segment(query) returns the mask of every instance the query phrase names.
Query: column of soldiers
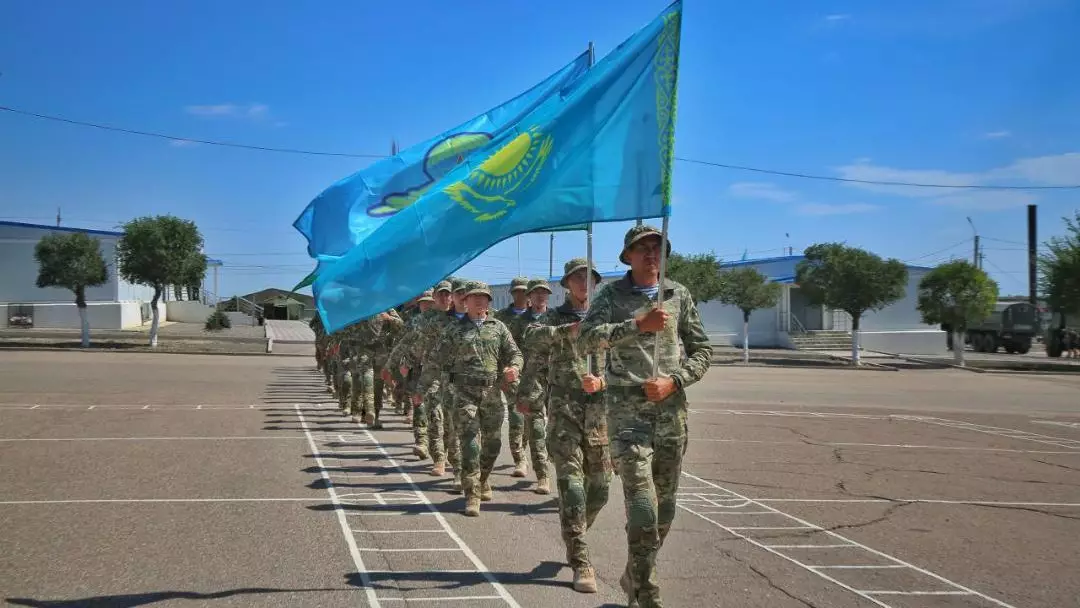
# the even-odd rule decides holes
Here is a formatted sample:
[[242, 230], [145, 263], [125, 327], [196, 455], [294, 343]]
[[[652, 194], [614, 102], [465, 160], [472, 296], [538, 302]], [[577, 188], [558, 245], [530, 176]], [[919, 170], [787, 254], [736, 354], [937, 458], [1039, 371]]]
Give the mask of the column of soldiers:
[[[560, 283], [567, 296], [558, 308], [547, 308], [551, 289], [545, 279], [514, 278], [510, 287], [513, 304], [502, 310], [491, 312], [492, 292], [485, 283], [449, 277], [404, 306], [327, 335], [316, 318], [311, 324], [316, 335], [316, 363], [345, 413], [377, 429], [384, 399], [393, 398], [412, 426], [416, 458], [432, 462], [430, 474], [441, 477], [453, 470], [452, 492], [465, 494], [465, 516], [479, 517], [481, 503], [495, 499], [490, 476], [502, 447], [502, 427], [508, 417], [515, 477], [525, 477], [530, 459], [536, 478], [535, 493], [551, 493], [549, 461], [553, 462], [562, 536], [577, 592], [596, 593], [597, 583], [585, 536], [607, 502], [613, 473], [620, 476], [623, 486], [628, 556], [620, 581], [632, 608], [662, 607], [656, 571], [657, 554], [670, 531], [676, 509], [676, 496], [687, 440], [687, 387], [703, 377], [711, 362], [711, 349], [696, 307], [686, 287], [670, 280], [659, 281], [662, 236], [657, 229], [642, 224], [627, 231], [619, 259], [631, 269], [618, 280], [601, 284], [601, 276], [584, 258], [567, 261]], [[599, 289], [589, 297], [589, 274]]]

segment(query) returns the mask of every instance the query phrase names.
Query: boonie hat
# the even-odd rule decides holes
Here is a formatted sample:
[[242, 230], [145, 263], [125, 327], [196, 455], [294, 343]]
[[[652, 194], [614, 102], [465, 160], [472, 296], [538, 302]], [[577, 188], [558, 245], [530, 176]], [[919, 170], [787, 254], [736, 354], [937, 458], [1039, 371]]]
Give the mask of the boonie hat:
[[[633, 244], [643, 239], [651, 236], [662, 237], [662, 232], [654, 227], [645, 224], [640, 225], [636, 225], [628, 230], [624, 238], [624, 247], [619, 257], [620, 262], [629, 265], [630, 263], [627, 254]], [[671, 240], [667, 240], [666, 255], [670, 257], [671, 249]]]

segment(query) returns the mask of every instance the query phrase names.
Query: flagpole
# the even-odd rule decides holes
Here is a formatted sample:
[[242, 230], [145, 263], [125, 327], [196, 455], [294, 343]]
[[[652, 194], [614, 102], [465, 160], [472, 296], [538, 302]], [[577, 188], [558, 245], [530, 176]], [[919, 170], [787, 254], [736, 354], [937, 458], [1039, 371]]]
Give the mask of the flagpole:
[[[669, 215], [664, 215], [662, 222], [660, 250], [660, 258], [659, 281], [657, 297], [657, 308], [662, 309], [664, 301], [664, 286], [667, 262], [667, 251], [668, 233]], [[653, 363], [652, 377], [655, 378], [659, 375], [659, 367], [660, 351], [662, 336], [659, 332], [655, 337]]]
[[[593, 222], [591, 221], [587, 224], [586, 237], [586, 248], [587, 266], [586, 270], [587, 280], [587, 301], [591, 307], [591, 300], [594, 288], [594, 274], [592, 270], [594, 266], [593, 251]], [[593, 41], [590, 41], [588, 45], [589, 63], [589, 68], [592, 68], [595, 63], [595, 49]], [[587, 356], [587, 371], [590, 375], [594, 373], [594, 358], [591, 354]]]

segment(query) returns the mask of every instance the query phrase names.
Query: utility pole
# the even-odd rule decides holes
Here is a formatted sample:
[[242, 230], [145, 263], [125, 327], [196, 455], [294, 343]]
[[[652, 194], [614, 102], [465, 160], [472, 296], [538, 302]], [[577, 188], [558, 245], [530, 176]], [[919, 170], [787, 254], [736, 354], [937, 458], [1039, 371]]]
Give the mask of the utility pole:
[[549, 236], [549, 277], [554, 276], [554, 247], [555, 235], [552, 231]]
[[982, 269], [980, 246], [980, 237], [970, 217], [966, 217], [967, 220], [973, 231], [974, 236], [973, 241], [974, 245], [973, 256], [973, 263], [977, 269]]
[[56, 226], [59, 227], [61, 226], [61, 209], [59, 206], [57, 210], [56, 222]]
[[1037, 205], [1033, 204], [1029, 204], [1027, 208], [1028, 238], [1028, 262], [1029, 296], [1030, 304], [1034, 307], [1038, 308], [1037, 296]]

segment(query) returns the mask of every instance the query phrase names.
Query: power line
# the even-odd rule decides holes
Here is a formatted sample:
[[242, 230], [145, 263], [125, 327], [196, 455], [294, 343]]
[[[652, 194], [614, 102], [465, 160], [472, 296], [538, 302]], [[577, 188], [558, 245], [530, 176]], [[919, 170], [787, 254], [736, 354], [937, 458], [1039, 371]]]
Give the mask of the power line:
[[[320, 151], [295, 148], [250, 145], [232, 142], [198, 139], [77, 120], [4, 106], [0, 106], [0, 110], [14, 114], [72, 125], [93, 128], [101, 130], [156, 138], [160, 139], [259, 151], [285, 153], [314, 156], [375, 159], [387, 157], [381, 154], [372, 154]], [[880, 180], [867, 180], [778, 170], [722, 163], [684, 157], [674, 157], [676, 161], [732, 170], [803, 179], [872, 185], [946, 189], [1003, 190], [1067, 190], [1080, 189], [1080, 184], [1051, 186], [986, 185], [970, 184], [960, 185]]]
[[962, 245], [964, 245], [971, 241], [971, 239], [965, 239], [945, 248], [913, 258], [904, 261], [908, 262], [912, 262], [935, 256], [951, 250]]

